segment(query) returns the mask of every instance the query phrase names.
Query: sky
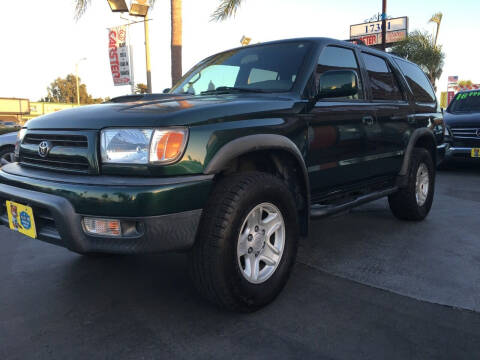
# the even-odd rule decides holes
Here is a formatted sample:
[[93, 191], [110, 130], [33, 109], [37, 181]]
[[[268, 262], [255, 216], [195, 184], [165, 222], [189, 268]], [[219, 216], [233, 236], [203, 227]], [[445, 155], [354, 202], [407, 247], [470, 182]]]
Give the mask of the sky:
[[[106, 0], [93, 0], [85, 15], [78, 21], [74, 21], [74, 0], [0, 0], [0, 35], [1, 43], [0, 64], [0, 97], [21, 97], [36, 101], [47, 95], [47, 88], [54, 79], [75, 72], [75, 64], [79, 61], [79, 76], [90, 94], [96, 97], [112, 97], [130, 93], [130, 86], [113, 86], [109, 65], [107, 28], [128, 22], [121, 19], [119, 14], [111, 12]], [[381, 11], [381, 0], [339, 0], [335, 1], [317, 0], [245, 0], [235, 17], [221, 23], [210, 22], [210, 16], [219, 4], [219, 0], [183, 0], [183, 73], [204, 58], [220, 51], [239, 46], [243, 35], [251, 37], [254, 43], [287, 38], [304, 37], [330, 37], [340, 39], [349, 38], [349, 25], [360, 23]], [[443, 74], [437, 85], [439, 91], [446, 91], [448, 75], [457, 75], [462, 79], [480, 83], [479, 51], [469, 43], [479, 31], [480, 0], [388, 0], [387, 14], [392, 17], [409, 16], [409, 32], [418, 29], [433, 32], [434, 24], [427, 23], [433, 13], [440, 11], [444, 14], [438, 41], [446, 55]], [[153, 92], [159, 92], [171, 86], [170, 53], [170, 0], [158, 0], [150, 13], [150, 40]], [[135, 82], [146, 83], [144, 36], [142, 23], [130, 26], [134, 54], [133, 58]]]

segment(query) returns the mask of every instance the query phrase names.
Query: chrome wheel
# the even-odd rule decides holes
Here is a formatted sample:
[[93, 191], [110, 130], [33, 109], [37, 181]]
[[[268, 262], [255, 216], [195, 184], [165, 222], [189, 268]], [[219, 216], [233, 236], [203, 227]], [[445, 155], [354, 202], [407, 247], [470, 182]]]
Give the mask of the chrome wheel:
[[237, 250], [237, 257], [240, 270], [244, 278], [251, 283], [256, 284], [262, 283], [269, 279], [275, 272], [282, 258], [285, 244], [285, 223], [282, 215], [279, 209], [274, 205], [270, 203], [262, 203], [253, 208], [247, 216], [242, 225], [238, 239]]
[[419, 167], [417, 171], [416, 182], [416, 194], [415, 192], [417, 204], [420, 206], [424, 205], [427, 199], [429, 191], [429, 185], [430, 181], [428, 168], [425, 163], [420, 163]]
[[10, 153], [6, 153], [1, 156], [0, 157], [0, 166], [6, 165], [14, 162], [15, 160], [15, 156], [13, 152], [8, 152]]

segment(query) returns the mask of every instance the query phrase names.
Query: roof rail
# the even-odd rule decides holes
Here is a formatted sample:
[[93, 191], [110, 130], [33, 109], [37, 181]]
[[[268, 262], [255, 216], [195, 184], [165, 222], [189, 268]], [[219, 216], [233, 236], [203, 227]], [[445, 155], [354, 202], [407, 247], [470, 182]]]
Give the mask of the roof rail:
[[348, 40], [343, 40], [349, 42], [350, 42], [354, 44], [359, 45], [367, 46], [363, 40], [359, 39], [346, 39]]

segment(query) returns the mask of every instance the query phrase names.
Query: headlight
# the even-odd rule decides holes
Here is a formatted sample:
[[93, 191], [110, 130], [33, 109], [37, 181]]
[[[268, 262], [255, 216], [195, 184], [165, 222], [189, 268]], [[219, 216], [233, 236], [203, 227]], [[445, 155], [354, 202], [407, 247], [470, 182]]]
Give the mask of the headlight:
[[101, 154], [103, 163], [124, 164], [145, 164], [152, 163], [162, 165], [172, 163], [180, 159], [184, 151], [188, 136], [188, 130], [184, 128], [156, 129], [106, 129], [101, 132]]
[[18, 132], [17, 137], [17, 138], [15, 146], [15, 157], [18, 158], [20, 153], [20, 145], [23, 140], [24, 136], [25, 137], [27, 130], [28, 129], [22, 129]]

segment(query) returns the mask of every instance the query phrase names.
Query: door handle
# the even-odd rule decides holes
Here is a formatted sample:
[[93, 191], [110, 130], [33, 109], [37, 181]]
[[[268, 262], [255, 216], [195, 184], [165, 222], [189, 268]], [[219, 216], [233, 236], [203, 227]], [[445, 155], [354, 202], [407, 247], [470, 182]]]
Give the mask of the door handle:
[[371, 116], [365, 116], [362, 118], [362, 122], [364, 125], [371, 126], [373, 125], [375, 121], [373, 117]]

